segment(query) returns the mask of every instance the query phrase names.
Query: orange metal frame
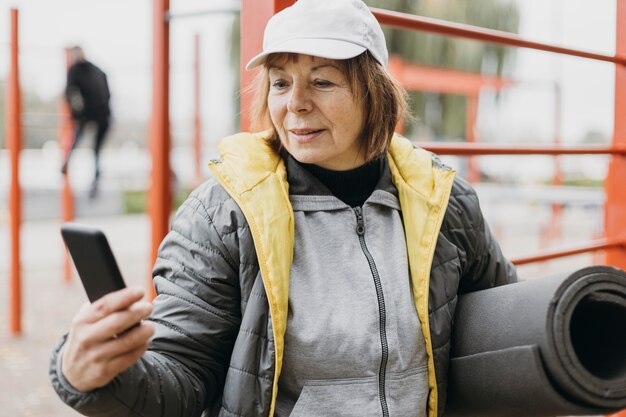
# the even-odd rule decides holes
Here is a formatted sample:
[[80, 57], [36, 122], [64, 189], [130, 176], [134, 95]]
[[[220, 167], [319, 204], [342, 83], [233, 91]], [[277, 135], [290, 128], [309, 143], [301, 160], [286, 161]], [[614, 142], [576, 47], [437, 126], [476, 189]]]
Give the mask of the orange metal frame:
[[[615, 109], [613, 145], [608, 147], [528, 147], [524, 148], [504, 147], [489, 147], [478, 145], [425, 144], [425, 148], [444, 154], [470, 155], [525, 154], [561, 155], [566, 154], [611, 154], [612, 158], [606, 182], [605, 226], [606, 240], [574, 249], [549, 252], [533, 257], [519, 259], [517, 263], [534, 262], [594, 250], [607, 250], [606, 263], [626, 269], [626, 188], [620, 186], [620, 178], [626, 178], [626, 118], [622, 117], [626, 110], [626, 27], [620, 23], [626, 21], [626, 0], [617, 0], [617, 30], [616, 55], [612, 56], [530, 41], [509, 33], [377, 9], [372, 11], [382, 24], [414, 30], [424, 31], [513, 46], [523, 47], [615, 63], [616, 67], [615, 90]], [[171, 171], [169, 158], [170, 138], [169, 107], [169, 0], [155, 0], [153, 20], [154, 27], [153, 62], [153, 102], [151, 124], [152, 171], [149, 208], [152, 226], [152, 262], [156, 259], [159, 244], [169, 229], [169, 217], [171, 205]], [[21, 145], [21, 134], [18, 53], [18, 11], [11, 9], [11, 63], [7, 89], [7, 143], [11, 156], [10, 208], [11, 250], [10, 328], [15, 335], [21, 333], [20, 241], [19, 228], [21, 220], [21, 208], [19, 178], [19, 152]], [[242, 91], [247, 91], [255, 73], [243, 71], [244, 64], [261, 49], [264, 25], [273, 14], [292, 4], [294, 0], [242, 0], [242, 46], [241, 50], [242, 80]], [[250, 124], [249, 106], [250, 94], [243, 94], [242, 99], [242, 130], [249, 130]], [[154, 291], [151, 279], [148, 285], [154, 297]]]
[[[626, 65], [626, 51], [617, 49], [617, 54], [613, 56], [538, 42], [528, 40], [512, 33], [445, 21], [441, 20], [375, 8], [371, 8], [372, 12], [381, 24], [396, 28], [435, 33], [440, 35], [458, 37], [491, 43], [521, 47], [592, 59]], [[624, 7], [619, 4], [624, 0], [616, 0], [618, 9]], [[620, 23], [620, 12], [618, 12], [618, 27]]]
[[[169, 229], [169, 220], [172, 204], [171, 187], [170, 146], [171, 139], [169, 113], [169, 26], [167, 17], [169, 12], [169, 0], [154, 0], [153, 21], [153, 92], [150, 141], [152, 160], [151, 180], [149, 198], [149, 209], [152, 233], [151, 242], [151, 266], [156, 260], [159, 246]], [[150, 298], [154, 298], [155, 294], [151, 276], [147, 283]]]
[[251, 126], [250, 105], [254, 90], [249, 89], [257, 71], [246, 71], [245, 68], [246, 63], [262, 50], [262, 44], [264, 29], [268, 20], [276, 13], [285, 8], [293, 4], [295, 0], [243, 0], [241, 10], [241, 65], [240, 69], [241, 77], [241, 131], [249, 131]]
[[22, 303], [21, 280], [20, 245], [21, 203], [21, 192], [19, 178], [19, 156], [22, 145], [21, 98], [19, 79], [19, 60], [18, 47], [19, 43], [18, 32], [19, 15], [17, 9], [10, 9], [10, 65], [7, 83], [6, 104], [6, 124], [7, 146], [10, 156], [10, 187], [9, 196], [11, 256], [10, 261], [9, 320], [10, 332], [14, 335], [20, 335], [22, 330], [21, 321]]
[[[154, 0], [153, 19], [153, 99], [150, 140], [152, 156], [152, 168], [149, 205], [152, 235], [151, 240], [152, 255], [151, 259], [152, 265], [156, 259], [160, 243], [168, 231], [172, 197], [171, 192], [171, 170], [169, 156], [171, 139], [169, 115], [169, 22], [172, 17], [169, 10], [170, 0]], [[276, 0], [269, 2], [254, 0], [243, 0], [241, 16], [242, 38], [241, 56], [242, 60], [242, 85], [249, 85], [254, 75], [243, 70], [243, 65], [262, 47], [262, 34], [266, 22], [275, 13], [293, 3], [293, 0]], [[250, 124], [250, 113], [244, 109], [241, 116], [243, 129], [248, 129]], [[150, 277], [148, 284], [151, 298], [155, 296], [154, 288]], [[243, 95], [242, 100], [246, 101], [250, 96]]]
[[413, 91], [428, 91], [440, 93], [464, 95], [465, 96], [474, 96], [479, 94], [483, 89], [488, 88], [499, 90], [510, 86], [515, 83], [513, 80], [499, 77], [441, 68], [422, 66], [404, 61], [403, 59], [397, 56], [392, 56], [389, 60], [388, 70], [395, 80], [401, 84], [405, 89]]
[[[480, 93], [483, 89], [488, 88], [495, 90], [500, 90], [513, 84], [513, 80], [462, 71], [440, 68], [426, 67], [406, 62], [398, 56], [392, 56], [389, 61], [388, 70], [392, 77], [406, 89], [410, 91], [428, 91], [447, 94], [456, 94], [465, 96], [467, 104], [466, 117], [466, 142], [471, 143], [477, 142], [478, 136], [475, 128], [478, 114], [478, 101]], [[468, 160], [467, 179], [471, 184], [480, 181], [480, 173], [475, 156], [469, 156]], [[401, 134], [403, 128], [402, 123], [398, 130]]]
[[526, 263], [530, 258], [535, 262], [591, 251], [606, 249], [606, 263], [626, 270], [626, 189], [619, 187], [619, 178], [626, 178], [626, 121], [622, 116], [626, 108], [626, 30], [620, 23], [626, 21], [626, 0], [617, 0], [617, 31], [616, 54], [613, 56], [531, 41], [510, 33], [449, 22], [379, 9], [371, 9], [380, 23], [399, 28], [437, 33], [441, 35], [453, 36], [504, 45], [522, 47], [614, 63], [616, 64], [615, 108], [613, 147], [589, 147], [563, 148], [559, 146], [545, 147], [527, 147], [523, 148], [483, 146], [475, 144], [423, 144], [426, 148], [438, 153], [463, 155], [528, 154], [558, 155], [569, 154], [611, 154], [612, 159], [606, 182], [605, 231], [607, 239], [620, 243], [599, 248], [592, 243], [580, 247], [580, 251], [573, 252], [568, 249], [556, 250], [529, 257], [513, 260], [518, 263]]
[[433, 152], [442, 154], [463, 156], [472, 155], [601, 155], [605, 154], [622, 156], [626, 155], [626, 146], [622, 145], [607, 146], [580, 146], [572, 147], [550, 146], [523, 146], [471, 144], [446, 142], [448, 143], [421, 142], [419, 145]]
[[[66, 159], [72, 145], [73, 138], [74, 124], [71, 118], [71, 114], [67, 100], [61, 99], [59, 107], [60, 128], [59, 135], [60, 148]], [[74, 220], [74, 208], [72, 191], [69, 176], [69, 167], [68, 165], [66, 173], [63, 177], [63, 184], [60, 197], [61, 205], [61, 219], [64, 223]], [[66, 249], [64, 263], [64, 274], [63, 278], [65, 283], [71, 282], [73, 274], [73, 268], [71, 259], [69, 254]], [[70, 49], [65, 49], [65, 64], [67, 70], [71, 64]]]
[[[623, 181], [626, 177], [626, 153], [613, 155], [609, 168], [605, 186], [606, 192], [605, 217], [605, 232], [607, 237], [612, 238], [624, 237], [626, 230], [626, 188]], [[615, 93], [613, 147], [624, 149], [626, 144], [626, 66], [622, 60], [615, 68]], [[626, 0], [617, 0], [616, 27], [616, 54], [622, 57], [626, 55]], [[626, 269], [626, 250], [623, 246], [621, 249], [614, 248], [606, 252], [606, 263]]]
[[[389, 61], [388, 70], [394, 79], [409, 91], [430, 91], [438, 93], [464, 95], [466, 99], [466, 142], [472, 144], [479, 141], [476, 125], [478, 116], [478, 104], [480, 93], [486, 88], [494, 90], [500, 90], [512, 86], [515, 81], [498, 77], [440, 68], [425, 67], [406, 62], [398, 56], [392, 56]], [[554, 202], [551, 207], [551, 217], [549, 223], [543, 230], [541, 237], [542, 246], [549, 246], [551, 241], [561, 236], [563, 204]], [[555, 93], [553, 146], [560, 146], [561, 104], [561, 89], [559, 84], [555, 82], [554, 87]], [[480, 170], [475, 156], [470, 154], [467, 158], [466, 179], [471, 183], [476, 183], [480, 181]], [[562, 185], [562, 175], [559, 155], [553, 155], [554, 166], [553, 185]], [[403, 123], [397, 129], [398, 133], [403, 133]]]
[[[149, 206], [152, 233], [151, 240], [151, 265], [156, 260], [159, 246], [169, 229], [169, 222], [172, 198], [171, 191], [171, 169], [169, 160], [171, 139], [169, 113], [169, 22], [172, 17], [169, 8], [170, 0], [153, 0], [153, 93], [150, 136], [150, 142], [152, 157], [152, 167]], [[266, 22], [275, 13], [293, 3], [293, 0], [276, 0], [269, 2], [254, 0], [243, 0], [241, 16], [242, 38], [241, 56], [242, 60], [242, 85], [247, 85], [251, 82], [253, 75], [243, 70], [243, 65], [261, 48], [263, 30]], [[196, 99], [196, 112], [195, 123], [196, 133], [194, 141], [196, 148], [199, 140], [199, 99]], [[241, 117], [243, 129], [249, 129], [250, 121], [249, 111], [243, 110]], [[154, 288], [150, 277], [148, 283], [151, 299], [155, 296]], [[250, 97], [245, 95], [241, 100], [245, 101]]]
[[562, 257], [580, 254], [593, 251], [616, 249], [621, 250], [626, 250], [626, 239], [622, 238], [605, 238], [592, 241], [584, 245], [556, 250], [548, 250], [544, 251], [540, 254], [516, 258], [511, 261], [516, 265], [521, 265], [544, 261]]

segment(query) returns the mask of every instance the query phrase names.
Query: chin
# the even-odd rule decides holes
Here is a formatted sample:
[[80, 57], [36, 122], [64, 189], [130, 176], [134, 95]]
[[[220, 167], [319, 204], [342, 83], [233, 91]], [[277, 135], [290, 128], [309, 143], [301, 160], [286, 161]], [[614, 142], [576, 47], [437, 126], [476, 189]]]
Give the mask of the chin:
[[298, 162], [306, 164], [311, 164], [318, 165], [323, 162], [323, 160], [319, 158], [313, 157], [308, 155], [304, 155], [292, 154], [292, 155]]
[[298, 162], [308, 164], [314, 164], [323, 163], [324, 158], [316, 152], [312, 152], [307, 150], [303, 150], [295, 149], [291, 150], [287, 149], [287, 150]]

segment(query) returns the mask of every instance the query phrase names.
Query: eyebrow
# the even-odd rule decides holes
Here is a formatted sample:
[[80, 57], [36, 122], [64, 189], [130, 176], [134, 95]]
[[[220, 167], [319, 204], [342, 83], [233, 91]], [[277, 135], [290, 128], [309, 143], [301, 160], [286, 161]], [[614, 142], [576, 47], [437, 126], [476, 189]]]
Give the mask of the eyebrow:
[[[341, 69], [337, 66], [333, 64], [322, 64], [311, 68], [311, 71], [316, 71], [322, 68], [327, 67], [335, 68], [335, 69], [339, 70]], [[285, 69], [284, 68], [277, 65], [271, 65], [268, 69], [268, 71], [275, 70], [281, 71], [285, 71]]]
[[325, 67], [329, 67], [334, 68], [339, 70], [339, 69], [336, 65], [332, 64], [323, 64], [316, 66], [312, 68], [312, 71], [315, 71]]

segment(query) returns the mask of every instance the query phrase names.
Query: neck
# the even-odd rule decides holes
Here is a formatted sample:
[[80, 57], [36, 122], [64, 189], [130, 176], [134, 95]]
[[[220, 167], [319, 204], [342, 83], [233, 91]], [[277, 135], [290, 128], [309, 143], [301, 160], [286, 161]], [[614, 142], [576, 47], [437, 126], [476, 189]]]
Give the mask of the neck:
[[358, 167], [347, 171], [336, 171], [330, 170], [311, 164], [301, 164], [304, 168], [312, 174], [330, 190], [334, 195], [345, 203], [352, 207], [361, 206], [373, 192], [381, 176], [382, 161], [379, 157]]

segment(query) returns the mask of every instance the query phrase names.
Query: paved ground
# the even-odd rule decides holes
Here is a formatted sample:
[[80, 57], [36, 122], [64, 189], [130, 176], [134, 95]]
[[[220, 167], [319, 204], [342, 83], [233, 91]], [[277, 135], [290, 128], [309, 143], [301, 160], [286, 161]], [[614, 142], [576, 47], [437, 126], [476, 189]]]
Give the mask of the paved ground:
[[[23, 417], [30, 416], [67, 417], [80, 415], [61, 403], [48, 383], [47, 371], [49, 354], [57, 339], [67, 330], [73, 315], [86, 299], [77, 276], [69, 285], [63, 282], [63, 250], [58, 221], [37, 221], [24, 223], [22, 235], [22, 248], [23, 334], [18, 337], [9, 336], [7, 315], [9, 310], [8, 289], [8, 248], [6, 223], [0, 223], [0, 285], [2, 297], [0, 301], [0, 417]], [[101, 227], [107, 235], [128, 284], [144, 285], [149, 275], [149, 224], [146, 216], [122, 216], [114, 217], [81, 218], [77, 221]]]

